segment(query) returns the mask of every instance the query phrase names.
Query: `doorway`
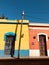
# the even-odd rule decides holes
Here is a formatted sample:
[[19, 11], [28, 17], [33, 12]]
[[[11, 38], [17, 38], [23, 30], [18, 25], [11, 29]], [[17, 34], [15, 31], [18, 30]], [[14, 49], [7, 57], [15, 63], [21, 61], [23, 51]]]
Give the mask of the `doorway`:
[[11, 55], [12, 58], [14, 54], [14, 50], [15, 42], [14, 44], [15, 40], [15, 36], [11, 35], [7, 35], [6, 37], [5, 46], [5, 54], [7, 55]]
[[47, 56], [47, 50], [46, 39], [46, 35], [39, 35], [39, 44], [40, 52], [40, 56]]

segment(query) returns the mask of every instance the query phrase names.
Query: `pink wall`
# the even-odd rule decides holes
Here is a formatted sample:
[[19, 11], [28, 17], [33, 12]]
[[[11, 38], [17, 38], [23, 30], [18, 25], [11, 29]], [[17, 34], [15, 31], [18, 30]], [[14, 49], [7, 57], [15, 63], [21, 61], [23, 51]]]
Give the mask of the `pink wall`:
[[[39, 41], [38, 41], [38, 35], [39, 33], [43, 33], [47, 35], [47, 41], [46, 41], [46, 44], [47, 44], [47, 49], [49, 49], [49, 40], [48, 37], [49, 37], [49, 30], [48, 27], [29, 27], [29, 46], [30, 46], [30, 49], [34, 50], [33, 49], [39, 49]], [[38, 28], [40, 28], [39, 30]], [[33, 38], [34, 36], [35, 38]], [[41, 29], [41, 28], [43, 28]]]

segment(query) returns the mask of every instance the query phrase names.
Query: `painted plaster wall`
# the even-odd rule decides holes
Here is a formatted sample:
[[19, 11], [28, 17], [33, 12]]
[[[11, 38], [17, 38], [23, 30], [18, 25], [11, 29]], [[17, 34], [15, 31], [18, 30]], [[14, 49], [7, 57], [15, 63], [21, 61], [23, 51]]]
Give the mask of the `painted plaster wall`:
[[[4, 34], [10, 32], [16, 33], [15, 32], [15, 30], [17, 25], [15, 24], [0, 24], [0, 56], [5, 56], [4, 53], [5, 45]], [[28, 24], [24, 25], [23, 23], [22, 27], [22, 31], [23, 37], [21, 39], [21, 43], [20, 52], [20, 56], [29, 56], [29, 35], [28, 30], [29, 32], [28, 28]], [[18, 52], [19, 39], [20, 35], [20, 31], [21, 25], [19, 23], [16, 35], [18, 36], [16, 36], [15, 47], [15, 51], [14, 56], [17, 56]], [[21, 22], [21, 20], [16, 21], [18, 20], [0, 20], [0, 22], [19, 22], [17, 21]], [[24, 23], [28, 23], [30, 21], [26, 20], [23, 20]]]
[[[30, 56], [40, 56], [40, 55], [39, 42], [39, 35], [42, 34], [46, 35], [46, 39], [47, 51], [49, 57], [49, 38], [48, 40], [49, 34], [49, 28], [47, 27], [29, 27], [29, 44], [30, 48], [29, 46], [30, 50], [29, 52]], [[34, 38], [35, 36], [35, 40]]]

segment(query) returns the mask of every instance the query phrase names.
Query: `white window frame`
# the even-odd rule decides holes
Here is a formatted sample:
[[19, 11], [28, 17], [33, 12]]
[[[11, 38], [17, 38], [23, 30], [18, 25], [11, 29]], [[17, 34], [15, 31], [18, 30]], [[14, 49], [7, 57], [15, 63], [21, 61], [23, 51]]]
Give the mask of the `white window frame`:
[[48, 41], [48, 37], [47, 34], [43, 33], [38, 33], [37, 38], [39, 43], [39, 35], [45, 35], [46, 37], [46, 41]]

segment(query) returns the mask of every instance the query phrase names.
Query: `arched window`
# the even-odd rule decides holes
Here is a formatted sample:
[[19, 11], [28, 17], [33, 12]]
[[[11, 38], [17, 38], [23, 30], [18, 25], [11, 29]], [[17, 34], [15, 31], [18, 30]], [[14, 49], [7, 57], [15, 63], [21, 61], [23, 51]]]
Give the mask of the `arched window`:
[[4, 37], [5, 45], [5, 54], [7, 55], [11, 55], [12, 58], [14, 54], [14, 52], [15, 40], [16, 40], [15, 37], [16, 37], [14, 33], [12, 32], [7, 32], [9, 33], [5, 33]]

